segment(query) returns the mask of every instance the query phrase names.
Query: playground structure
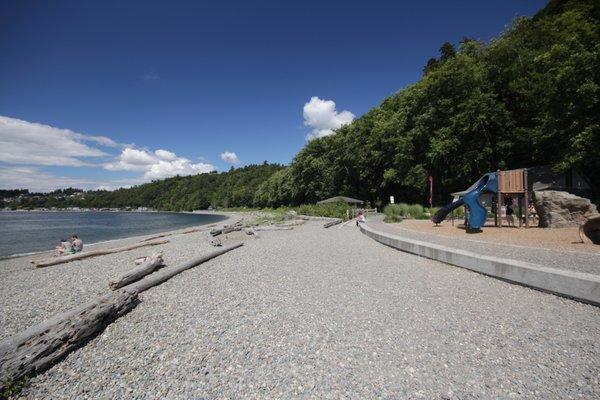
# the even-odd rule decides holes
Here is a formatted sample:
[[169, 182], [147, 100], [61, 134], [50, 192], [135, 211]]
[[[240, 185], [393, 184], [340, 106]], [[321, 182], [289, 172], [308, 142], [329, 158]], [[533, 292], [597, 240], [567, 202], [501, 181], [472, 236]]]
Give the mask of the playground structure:
[[441, 223], [449, 213], [461, 206], [465, 206], [465, 222], [468, 230], [480, 230], [486, 222], [488, 212], [481, 200], [482, 195], [488, 195], [491, 203], [495, 226], [502, 227], [501, 209], [506, 198], [517, 199], [517, 218], [520, 226], [522, 226], [522, 216], [524, 212], [525, 227], [529, 227], [529, 194], [527, 178], [527, 169], [510, 170], [487, 173], [465, 191], [457, 193], [453, 202], [443, 207], [434, 214], [432, 221], [437, 224]]

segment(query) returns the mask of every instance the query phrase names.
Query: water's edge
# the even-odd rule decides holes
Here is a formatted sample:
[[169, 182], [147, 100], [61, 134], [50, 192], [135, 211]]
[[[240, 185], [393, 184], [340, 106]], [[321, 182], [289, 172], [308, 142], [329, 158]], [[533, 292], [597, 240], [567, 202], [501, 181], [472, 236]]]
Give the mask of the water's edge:
[[[162, 211], [158, 212], [152, 211], [147, 212], [129, 211], [120, 211], [120, 213], [143, 214], [178, 214], [207, 215], [221, 217], [216, 221], [207, 221], [204, 223], [197, 223], [179, 227], [175, 229], [171, 229], [127, 236], [121, 236], [106, 240], [102, 240], [85, 244], [86, 249], [102, 247], [102, 245], [118, 241], [129, 241], [140, 240], [157, 235], [168, 234], [176, 234], [194, 227], [200, 227], [212, 224], [222, 224], [231, 219], [236, 214], [229, 212], [197, 211], [193, 212], [183, 211], [179, 212], [175, 211]], [[0, 261], [19, 258], [52, 253], [54, 248], [37, 251], [0, 255]], [[9, 211], [0, 211], [0, 213], [29, 212], [31, 213], [50, 214], [58, 212], [81, 214], [87, 213], [89, 211], [31, 211], [19, 210], [15, 211], [11, 210]], [[109, 214], [112, 212], [105, 212]]]

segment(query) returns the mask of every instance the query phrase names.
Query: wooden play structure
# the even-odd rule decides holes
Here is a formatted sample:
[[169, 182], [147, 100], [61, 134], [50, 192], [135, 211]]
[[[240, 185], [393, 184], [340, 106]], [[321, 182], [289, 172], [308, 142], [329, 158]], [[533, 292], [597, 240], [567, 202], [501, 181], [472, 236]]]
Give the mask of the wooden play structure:
[[527, 169], [514, 169], [516, 170], [497, 171], [497, 201], [494, 221], [496, 227], [502, 227], [501, 209], [506, 197], [516, 198], [518, 210], [516, 214], [520, 228], [522, 225], [522, 218], [524, 212], [525, 227], [529, 228], [529, 198], [530, 194], [528, 188], [528, 178]]

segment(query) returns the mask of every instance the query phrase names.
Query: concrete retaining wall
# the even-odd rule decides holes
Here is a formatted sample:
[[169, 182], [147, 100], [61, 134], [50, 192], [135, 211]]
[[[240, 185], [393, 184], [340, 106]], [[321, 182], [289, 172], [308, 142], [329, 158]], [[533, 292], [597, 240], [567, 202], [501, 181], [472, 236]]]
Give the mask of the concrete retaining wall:
[[493, 277], [534, 288], [595, 305], [600, 307], [600, 276], [590, 274], [543, 267], [535, 264], [514, 260], [510, 260], [476, 254], [468, 251], [451, 248], [436, 244], [406, 238], [372, 229], [366, 224], [360, 224], [361, 232], [381, 243], [400, 250], [474, 271]]

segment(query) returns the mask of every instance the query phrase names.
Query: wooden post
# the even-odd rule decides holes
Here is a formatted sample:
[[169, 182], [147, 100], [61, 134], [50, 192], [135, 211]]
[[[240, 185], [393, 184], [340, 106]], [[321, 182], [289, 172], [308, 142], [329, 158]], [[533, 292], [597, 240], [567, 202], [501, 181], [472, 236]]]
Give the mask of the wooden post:
[[523, 227], [522, 226], [522, 222], [523, 212], [522, 208], [523, 202], [522, 195], [518, 195], [518, 210], [519, 228]]
[[503, 224], [501, 212], [503, 199], [503, 195], [502, 192], [498, 192], [498, 205], [497, 209], [498, 219], [498, 227], [501, 228]]
[[498, 186], [497, 200], [496, 215], [497, 225], [500, 229], [502, 226], [502, 218], [501, 214], [502, 200], [502, 175], [500, 170], [497, 170], [497, 188]]
[[527, 169], [524, 169], [523, 172], [524, 197], [525, 217], [525, 228], [529, 228], [529, 199], [528, 192], [529, 194], [528, 187], [528, 173]]

